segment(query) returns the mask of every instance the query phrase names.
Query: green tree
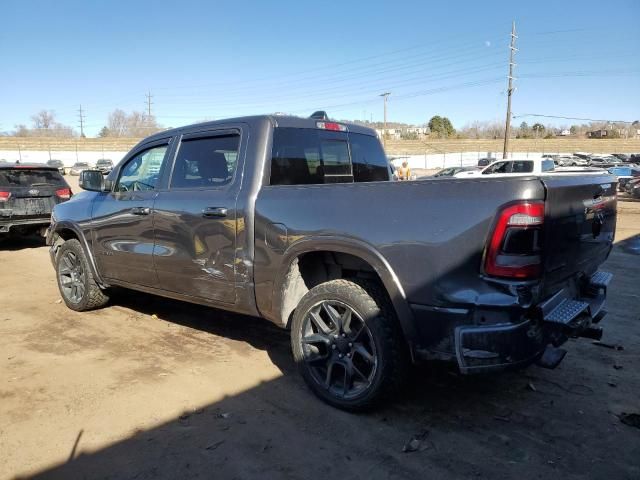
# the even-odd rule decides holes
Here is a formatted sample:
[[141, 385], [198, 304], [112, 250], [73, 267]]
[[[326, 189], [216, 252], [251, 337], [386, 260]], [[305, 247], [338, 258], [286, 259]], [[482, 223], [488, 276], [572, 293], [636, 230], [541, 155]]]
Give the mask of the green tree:
[[523, 121], [520, 125], [519, 127], [519, 131], [517, 135], [518, 138], [529, 138], [530, 136], [530, 128], [527, 122]]
[[100, 131], [98, 134], [99, 137], [107, 137], [111, 136], [111, 133], [108, 127], [106, 126], [104, 126]]
[[542, 133], [543, 133], [545, 129], [544, 125], [543, 125], [539, 123], [536, 123], [531, 127], [534, 132], [535, 132], [536, 136], [536, 138]]
[[432, 134], [433, 134], [441, 138], [447, 138], [455, 134], [455, 130], [450, 120], [446, 117], [441, 117], [437, 115], [431, 118], [428, 123], [428, 126]]
[[573, 136], [574, 135], [578, 133], [578, 127], [576, 125], [572, 125], [570, 128], [570, 132]]

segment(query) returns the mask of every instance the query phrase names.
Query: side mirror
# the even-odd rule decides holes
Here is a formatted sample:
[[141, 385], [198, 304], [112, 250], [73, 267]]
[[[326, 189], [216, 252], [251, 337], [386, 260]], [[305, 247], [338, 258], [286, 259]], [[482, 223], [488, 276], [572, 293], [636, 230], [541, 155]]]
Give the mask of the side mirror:
[[105, 191], [105, 183], [103, 175], [100, 170], [84, 170], [80, 172], [79, 182], [79, 186], [84, 190], [101, 192]]

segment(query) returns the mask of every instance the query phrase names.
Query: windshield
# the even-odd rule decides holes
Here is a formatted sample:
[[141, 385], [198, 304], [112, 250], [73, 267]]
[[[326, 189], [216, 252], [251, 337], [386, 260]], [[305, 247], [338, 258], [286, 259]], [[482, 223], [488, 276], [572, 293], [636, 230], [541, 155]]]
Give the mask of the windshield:
[[18, 169], [12, 169], [10, 170], [0, 170], [0, 187], [27, 187], [37, 185], [65, 185], [64, 179], [57, 170]]
[[76, 163], [75, 162], [74, 167], [87, 167], [89, 166], [88, 163]]

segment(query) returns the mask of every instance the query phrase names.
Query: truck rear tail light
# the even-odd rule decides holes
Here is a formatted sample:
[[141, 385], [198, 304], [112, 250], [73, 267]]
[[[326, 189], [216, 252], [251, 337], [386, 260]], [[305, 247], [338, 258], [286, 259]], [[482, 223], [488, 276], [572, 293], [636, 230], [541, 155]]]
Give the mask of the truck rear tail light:
[[57, 196], [62, 199], [70, 199], [72, 195], [72, 192], [70, 188], [62, 188], [64, 189], [59, 189], [55, 191], [56, 196]]
[[316, 122], [316, 124], [317, 128], [334, 131], [339, 131], [346, 132], [348, 128], [344, 125], [335, 122], [331, 122], [319, 121], [320, 122]]
[[541, 234], [544, 221], [544, 202], [524, 202], [515, 205], [511, 205], [505, 208], [500, 212], [486, 250], [484, 270], [487, 275], [506, 278], [525, 279], [537, 278], [541, 272]]
[[0, 191], [0, 203], [2, 203], [8, 201], [11, 196], [11, 192]]

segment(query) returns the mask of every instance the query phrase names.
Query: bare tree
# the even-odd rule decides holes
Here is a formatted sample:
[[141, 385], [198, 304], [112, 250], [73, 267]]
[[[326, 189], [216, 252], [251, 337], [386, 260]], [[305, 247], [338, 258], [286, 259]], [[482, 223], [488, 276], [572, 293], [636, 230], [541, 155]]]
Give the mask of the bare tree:
[[123, 110], [117, 109], [110, 114], [109, 113], [107, 128], [110, 136], [121, 137], [126, 135], [127, 131], [127, 114]]
[[36, 114], [31, 116], [32, 121], [34, 129], [43, 130], [47, 130], [52, 128], [56, 124], [55, 117], [55, 113], [52, 111], [42, 110]]
[[129, 114], [120, 109], [116, 109], [109, 115], [106, 130], [103, 129], [104, 136], [123, 137], [144, 137], [162, 129], [157, 123], [154, 116], [145, 115], [144, 113], [135, 111]]
[[43, 110], [38, 113], [31, 116], [32, 122], [32, 127], [30, 128], [23, 124], [16, 125], [13, 135], [21, 137], [72, 137], [76, 135], [72, 127], [64, 125], [56, 121], [54, 111]]

